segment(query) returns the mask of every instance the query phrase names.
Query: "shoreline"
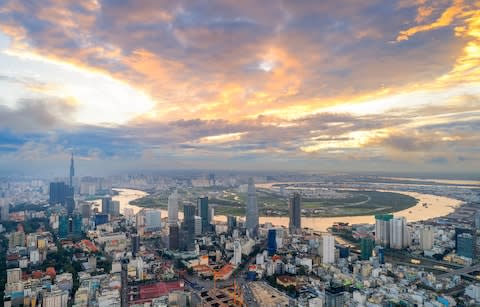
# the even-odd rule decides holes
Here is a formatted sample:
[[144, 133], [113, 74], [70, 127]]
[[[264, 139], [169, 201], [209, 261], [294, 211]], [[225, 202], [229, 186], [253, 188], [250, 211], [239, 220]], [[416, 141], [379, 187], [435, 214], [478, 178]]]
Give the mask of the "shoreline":
[[[422, 221], [446, 216], [463, 206], [464, 202], [460, 200], [431, 194], [425, 194], [413, 192], [382, 190], [377, 191], [388, 191], [402, 194], [404, 193], [417, 199], [417, 204], [405, 210], [398, 211], [393, 213], [394, 215], [405, 216], [409, 222]], [[302, 217], [302, 228], [309, 228], [320, 231], [325, 231], [336, 222], [346, 222], [350, 224], [374, 224], [374, 215], [363, 215], [361, 216], [316, 217]], [[116, 198], [121, 198], [121, 208], [132, 208], [135, 213], [144, 208], [126, 203], [149, 194], [141, 190], [129, 189], [117, 189], [120, 190], [128, 190], [134, 192], [126, 197], [120, 193]], [[270, 223], [277, 226], [288, 226], [288, 216], [279, 217], [267, 216], [260, 216], [260, 224]], [[224, 215], [215, 215], [215, 221], [221, 222], [225, 222], [227, 217]], [[152, 207], [151, 208], [161, 210], [162, 215], [167, 213], [166, 208]], [[428, 209], [422, 206], [424, 202], [429, 203]], [[245, 216], [236, 216], [243, 220]], [[182, 212], [179, 212], [179, 217], [182, 218]]]

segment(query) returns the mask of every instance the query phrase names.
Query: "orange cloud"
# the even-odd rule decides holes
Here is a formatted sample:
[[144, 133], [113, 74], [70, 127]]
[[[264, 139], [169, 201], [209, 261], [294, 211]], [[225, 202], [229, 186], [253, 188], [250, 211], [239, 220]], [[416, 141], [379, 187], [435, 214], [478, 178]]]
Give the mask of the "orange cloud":
[[[399, 41], [408, 40], [412, 36], [418, 33], [432, 30], [440, 28], [451, 25], [454, 20], [461, 15], [464, 9], [464, 0], [454, 0], [451, 6], [446, 9], [437, 20], [432, 23], [423, 25], [416, 26], [400, 32], [396, 40]], [[419, 14], [425, 14], [429, 15], [428, 9], [419, 10]], [[423, 20], [424, 16], [419, 15], [421, 20]]]

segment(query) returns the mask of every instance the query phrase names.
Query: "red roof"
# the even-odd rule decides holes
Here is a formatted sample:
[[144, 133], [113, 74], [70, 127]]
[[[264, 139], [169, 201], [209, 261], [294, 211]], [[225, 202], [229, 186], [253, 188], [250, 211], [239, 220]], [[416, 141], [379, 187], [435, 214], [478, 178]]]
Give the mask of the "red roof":
[[183, 289], [183, 281], [181, 285], [180, 281], [174, 281], [170, 282], [159, 282], [155, 284], [147, 285], [140, 286], [140, 299], [148, 299], [163, 296], [168, 294], [169, 292]]

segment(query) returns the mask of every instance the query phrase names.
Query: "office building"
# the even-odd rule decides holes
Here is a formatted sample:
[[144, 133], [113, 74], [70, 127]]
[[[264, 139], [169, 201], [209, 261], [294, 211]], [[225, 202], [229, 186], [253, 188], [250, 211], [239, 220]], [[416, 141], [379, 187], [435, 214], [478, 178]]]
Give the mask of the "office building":
[[74, 189], [73, 178], [75, 175], [74, 161], [73, 152], [71, 155], [70, 167], [69, 178], [69, 186], [71, 187], [72, 191], [72, 195], [74, 195]]
[[458, 241], [457, 239], [459, 235], [465, 233], [472, 234], [472, 230], [468, 228], [458, 227], [456, 227], [455, 230], [455, 248], [457, 251], [458, 247]]
[[161, 212], [160, 210], [150, 209], [144, 209], [143, 212], [145, 218], [144, 231], [147, 232], [153, 232], [160, 231], [162, 226], [161, 223]]
[[210, 206], [208, 210], [209, 214], [208, 215], [208, 221], [210, 229], [211, 231], [212, 229], [212, 225], [214, 221], [215, 215], [215, 208], [211, 206]]
[[373, 250], [374, 246], [374, 241], [372, 238], [368, 237], [363, 237], [365, 238], [361, 238], [360, 244], [361, 250], [361, 259], [364, 260], [369, 260], [372, 255]]
[[178, 250], [179, 248], [179, 234], [180, 230], [178, 224], [170, 224], [169, 227], [169, 249], [174, 250]]
[[335, 241], [334, 236], [333, 236], [329, 234], [325, 234], [323, 235], [322, 236], [322, 246], [323, 254], [322, 263], [330, 264], [335, 262]]
[[194, 230], [195, 236], [200, 236], [202, 233], [202, 218], [199, 216], [195, 216], [194, 219], [194, 226], [195, 232]]
[[237, 226], [237, 220], [236, 216], [230, 215], [227, 216], [227, 220], [228, 232], [231, 233]]
[[140, 249], [140, 237], [136, 234], [132, 234], [131, 237], [131, 243], [132, 253], [135, 257]]
[[209, 228], [210, 223], [209, 222], [209, 212], [208, 201], [208, 197], [205, 196], [203, 197], [198, 198], [197, 203], [197, 210], [198, 214], [201, 218], [202, 228], [202, 232], [206, 232], [210, 230]]
[[195, 234], [195, 220], [196, 210], [195, 206], [191, 203], [185, 203], [184, 206], [184, 218], [182, 230], [185, 246], [186, 249], [192, 249], [193, 247], [194, 240]]
[[268, 255], [271, 256], [275, 254], [277, 250], [277, 233], [276, 229], [270, 229], [268, 230], [267, 243], [267, 247]]
[[3, 221], [8, 221], [9, 219], [9, 206], [10, 208], [9, 201], [5, 198], [1, 198], [0, 196], [0, 220]]
[[457, 248], [456, 253], [458, 256], [462, 256], [468, 258], [473, 259], [475, 255], [475, 243], [474, 236], [470, 233], [462, 233], [457, 235]]
[[375, 243], [384, 247], [390, 247], [390, 222], [393, 218], [393, 214], [384, 214], [382, 215], [376, 215], [375, 218]]
[[108, 196], [106, 196], [102, 198], [102, 208], [101, 210], [103, 214], [111, 214], [112, 201], [112, 197]]
[[85, 204], [81, 204], [80, 209], [81, 213], [83, 218], [90, 218], [92, 214], [91, 205], [88, 203], [83, 203]]
[[289, 228], [292, 233], [294, 233], [301, 229], [301, 197], [300, 193], [297, 192], [296, 191], [290, 199], [289, 208]]
[[95, 226], [97, 226], [108, 223], [109, 222], [109, 218], [108, 214], [97, 214], [94, 216], [94, 220]]
[[82, 217], [79, 213], [72, 215], [71, 218], [70, 217], [72, 227], [71, 228], [71, 234], [74, 236], [78, 237], [82, 235], [83, 227]]
[[390, 248], [395, 249], [400, 249], [407, 248], [410, 244], [410, 235], [407, 226], [406, 219], [403, 217], [392, 218], [389, 222], [390, 226]]
[[434, 229], [430, 226], [426, 226], [420, 230], [420, 234], [419, 239], [420, 247], [423, 251], [430, 250], [432, 249], [434, 241]]
[[49, 188], [49, 203], [53, 205], [58, 204], [65, 205], [66, 195], [68, 191], [67, 187], [64, 182], [51, 182]]
[[178, 194], [176, 189], [168, 198], [168, 225], [177, 225], [178, 223]]
[[343, 307], [345, 303], [344, 293], [345, 291], [344, 287], [340, 285], [334, 285], [330, 287], [325, 289], [325, 306], [328, 307]]
[[59, 223], [58, 234], [60, 238], [65, 238], [68, 236], [69, 230], [69, 219], [68, 215], [60, 215], [59, 218]]
[[235, 240], [233, 245], [234, 253], [232, 260], [232, 264], [238, 266], [242, 261], [242, 249], [241, 244], [239, 239]]
[[256, 194], [255, 184], [254, 183], [253, 178], [249, 178], [248, 183], [247, 197], [246, 220], [246, 228], [249, 233], [250, 237], [255, 237], [257, 235], [257, 231], [259, 223], [259, 214], [257, 201]]

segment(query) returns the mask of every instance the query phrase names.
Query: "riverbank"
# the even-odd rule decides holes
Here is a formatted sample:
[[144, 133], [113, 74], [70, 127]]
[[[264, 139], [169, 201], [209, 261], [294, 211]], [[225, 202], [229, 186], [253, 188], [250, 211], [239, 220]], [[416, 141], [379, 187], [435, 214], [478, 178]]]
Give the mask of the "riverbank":
[[[358, 190], [347, 189], [341, 190], [335, 191], [336, 197], [329, 196], [318, 198], [306, 198], [302, 199], [302, 216], [307, 217], [333, 217], [360, 216], [393, 213], [411, 208], [418, 204], [418, 199], [409, 195], [392, 191]], [[244, 216], [246, 208], [246, 196], [232, 189], [219, 192], [208, 200], [215, 208], [216, 215], [227, 215]], [[275, 194], [270, 191], [259, 189], [257, 192], [257, 201], [259, 208], [259, 214], [263, 217], [288, 217], [289, 212], [288, 207], [288, 197]], [[167, 209], [167, 200], [168, 196], [164, 193], [157, 193], [132, 201], [131, 204], [145, 208]], [[183, 197], [192, 202], [196, 200], [186, 195], [180, 194], [181, 199]]]
[[[414, 221], [427, 220], [433, 218], [445, 216], [451, 213], [463, 203], [460, 200], [434, 195], [411, 192], [387, 191], [382, 192], [393, 192], [410, 196], [419, 200], [414, 207], [400, 211], [394, 213], [397, 216], [402, 216], [406, 217], [408, 221]], [[322, 217], [302, 217], [302, 227], [312, 228], [317, 231], [325, 231], [336, 222], [344, 222], [352, 224], [372, 224], [375, 222], [374, 215], [365, 215], [363, 216]], [[143, 191], [128, 189], [116, 189], [120, 193], [113, 199], [120, 201], [121, 212], [123, 213], [124, 208], [131, 208], [135, 213], [142, 209], [141, 207], [129, 204], [132, 200], [140, 198], [149, 194]], [[283, 226], [288, 227], [289, 221], [288, 217], [265, 217], [260, 217], [260, 223], [270, 223], [277, 226]], [[215, 214], [215, 221], [226, 222], [226, 216]], [[167, 210], [161, 210], [163, 218], [167, 216]], [[179, 211], [179, 218], [181, 219], [183, 215]], [[425, 202], [428, 206], [423, 206]]]

